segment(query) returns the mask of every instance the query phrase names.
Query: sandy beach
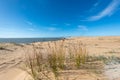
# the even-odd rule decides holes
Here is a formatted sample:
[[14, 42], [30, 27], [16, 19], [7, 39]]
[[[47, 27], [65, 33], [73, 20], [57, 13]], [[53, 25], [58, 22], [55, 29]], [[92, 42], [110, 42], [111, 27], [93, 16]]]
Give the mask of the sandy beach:
[[[28, 77], [30, 78], [30, 76], [25, 71], [21, 69], [21, 65], [22, 65], [25, 59], [25, 54], [28, 54], [24, 51], [27, 50], [29, 50], [30, 53], [31, 49], [31, 45], [21, 44], [21, 45], [10, 43], [0, 43], [0, 46], [4, 48], [1, 48], [0, 51], [0, 80], [29, 80]], [[118, 36], [119, 37], [115, 36], [117, 37], [80, 37], [70, 38], [66, 40], [66, 44], [67, 42], [71, 42], [74, 41], [72, 42], [80, 41], [85, 45], [89, 55], [94, 56], [102, 56], [100, 55], [109, 56], [115, 56], [120, 57], [120, 37]], [[98, 76], [93, 73], [88, 72], [84, 70], [76, 70], [72, 71], [68, 71], [70, 72], [68, 73], [71, 77], [73, 76], [75, 77], [76, 75], [77, 79], [75, 80], [113, 80], [113, 78], [108, 78], [109, 74], [107, 77], [103, 76]], [[115, 72], [114, 71], [114, 70], [111, 72], [112, 71], [105, 72], [108, 73], [112, 73], [113, 71], [114, 73], [114, 74], [111, 75], [118, 74], [116, 78], [116, 75], [114, 80], [118, 80], [120, 79], [119, 75], [120, 77], [120, 72]], [[37, 45], [41, 43], [42, 42], [36, 42], [38, 43], [33, 43]], [[44, 45], [47, 43], [45, 42], [42, 44]], [[69, 79], [72, 80], [72, 79], [73, 78]], [[118, 69], [119, 71], [119, 68]]]

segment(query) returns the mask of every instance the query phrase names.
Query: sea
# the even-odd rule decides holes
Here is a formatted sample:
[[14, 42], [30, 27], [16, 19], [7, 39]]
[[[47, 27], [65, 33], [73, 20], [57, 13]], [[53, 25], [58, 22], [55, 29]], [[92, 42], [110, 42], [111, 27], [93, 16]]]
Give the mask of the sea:
[[51, 41], [55, 41], [65, 39], [62, 37], [58, 37], [60, 38], [0, 38], [0, 43], [29, 43], [40, 42]]

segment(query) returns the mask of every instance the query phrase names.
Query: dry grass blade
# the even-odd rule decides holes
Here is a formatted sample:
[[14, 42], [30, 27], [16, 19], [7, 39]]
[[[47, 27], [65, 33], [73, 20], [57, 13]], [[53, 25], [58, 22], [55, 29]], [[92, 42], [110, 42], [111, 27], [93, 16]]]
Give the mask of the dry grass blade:
[[[61, 41], [52, 42], [48, 42], [48, 43], [44, 50], [46, 51], [46, 53], [42, 52], [40, 48], [39, 50], [39, 45], [35, 46], [36, 45], [32, 45], [33, 53], [28, 55], [28, 57], [26, 63], [27, 67], [31, 70], [29, 71], [28, 71], [32, 76], [34, 79], [35, 80], [53, 80], [54, 77], [55, 79], [56, 80], [60, 79], [58, 78], [60, 73], [60, 70], [65, 70], [66, 68], [64, 67], [70, 67], [72, 66], [67, 66], [69, 60], [70, 65], [71, 64], [75, 63], [74, 64], [78, 69], [82, 63], [83, 65], [87, 60], [87, 52], [85, 48], [81, 43], [82, 42], [79, 42], [71, 44], [66, 45], [65, 40], [61, 40]], [[50, 73], [53, 73], [54, 75], [55, 76], [51, 78], [50, 75]], [[43, 54], [46, 54], [46, 58], [43, 57]]]

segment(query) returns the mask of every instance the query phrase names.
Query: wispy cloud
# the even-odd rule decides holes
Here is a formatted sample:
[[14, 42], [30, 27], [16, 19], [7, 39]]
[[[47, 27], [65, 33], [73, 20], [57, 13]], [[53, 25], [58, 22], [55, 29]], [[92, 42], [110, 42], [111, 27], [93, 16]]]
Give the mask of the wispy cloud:
[[99, 5], [99, 2], [98, 2], [93, 5], [95, 7]]
[[32, 28], [27, 29], [30, 31], [36, 31]]
[[59, 24], [50, 24], [53, 26], [57, 26]]
[[56, 29], [55, 27], [49, 27], [48, 30], [53, 31], [57, 30]]
[[26, 20], [25, 22], [28, 26], [29, 24], [28, 29], [30, 31], [35, 31], [34, 27], [35, 29], [35, 25], [31, 22]]
[[33, 23], [29, 21], [24, 21], [29, 25], [33, 25]]
[[100, 2], [95, 2], [97, 3], [93, 4], [92, 8], [89, 10], [87, 11], [90, 13], [97, 9], [97, 8], [100, 4]]
[[66, 26], [70, 26], [72, 24], [66, 23], [65, 24]]
[[88, 31], [88, 30], [87, 26], [82, 25], [78, 25], [78, 30]]
[[120, 4], [120, 0], [112, 0], [112, 2], [103, 10], [96, 15], [92, 16], [87, 19], [89, 21], [94, 21], [102, 19], [103, 17], [110, 16], [115, 12], [117, 8]]

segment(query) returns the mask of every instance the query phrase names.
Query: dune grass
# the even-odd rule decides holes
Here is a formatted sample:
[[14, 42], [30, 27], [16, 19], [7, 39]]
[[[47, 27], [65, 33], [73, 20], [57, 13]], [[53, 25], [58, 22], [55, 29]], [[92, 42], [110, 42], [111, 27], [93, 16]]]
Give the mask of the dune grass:
[[6, 46], [3, 46], [1, 43], [0, 45], [0, 50], [4, 50]]
[[[85, 47], [80, 41], [77, 41], [77, 43], [72, 42], [72, 41], [68, 43], [66, 42], [68, 41], [62, 40], [60, 41], [52, 42], [48, 42], [44, 49], [46, 52], [40, 50], [36, 48], [36, 47], [33, 43], [32, 47], [33, 45], [33, 52], [32, 54], [28, 54], [26, 58], [26, 67], [28, 68], [27, 71], [32, 76], [34, 80], [60, 80], [59, 77], [59, 73], [61, 70], [65, 70], [72, 66], [76, 67], [78, 70], [81, 65], [86, 63], [88, 55]], [[43, 56], [43, 54], [46, 54], [46, 57]], [[38, 44], [37, 48], [39, 46]], [[72, 65], [69, 65], [70, 64]]]
[[0, 45], [0, 50], [4, 50], [5, 48], [1, 46]]

